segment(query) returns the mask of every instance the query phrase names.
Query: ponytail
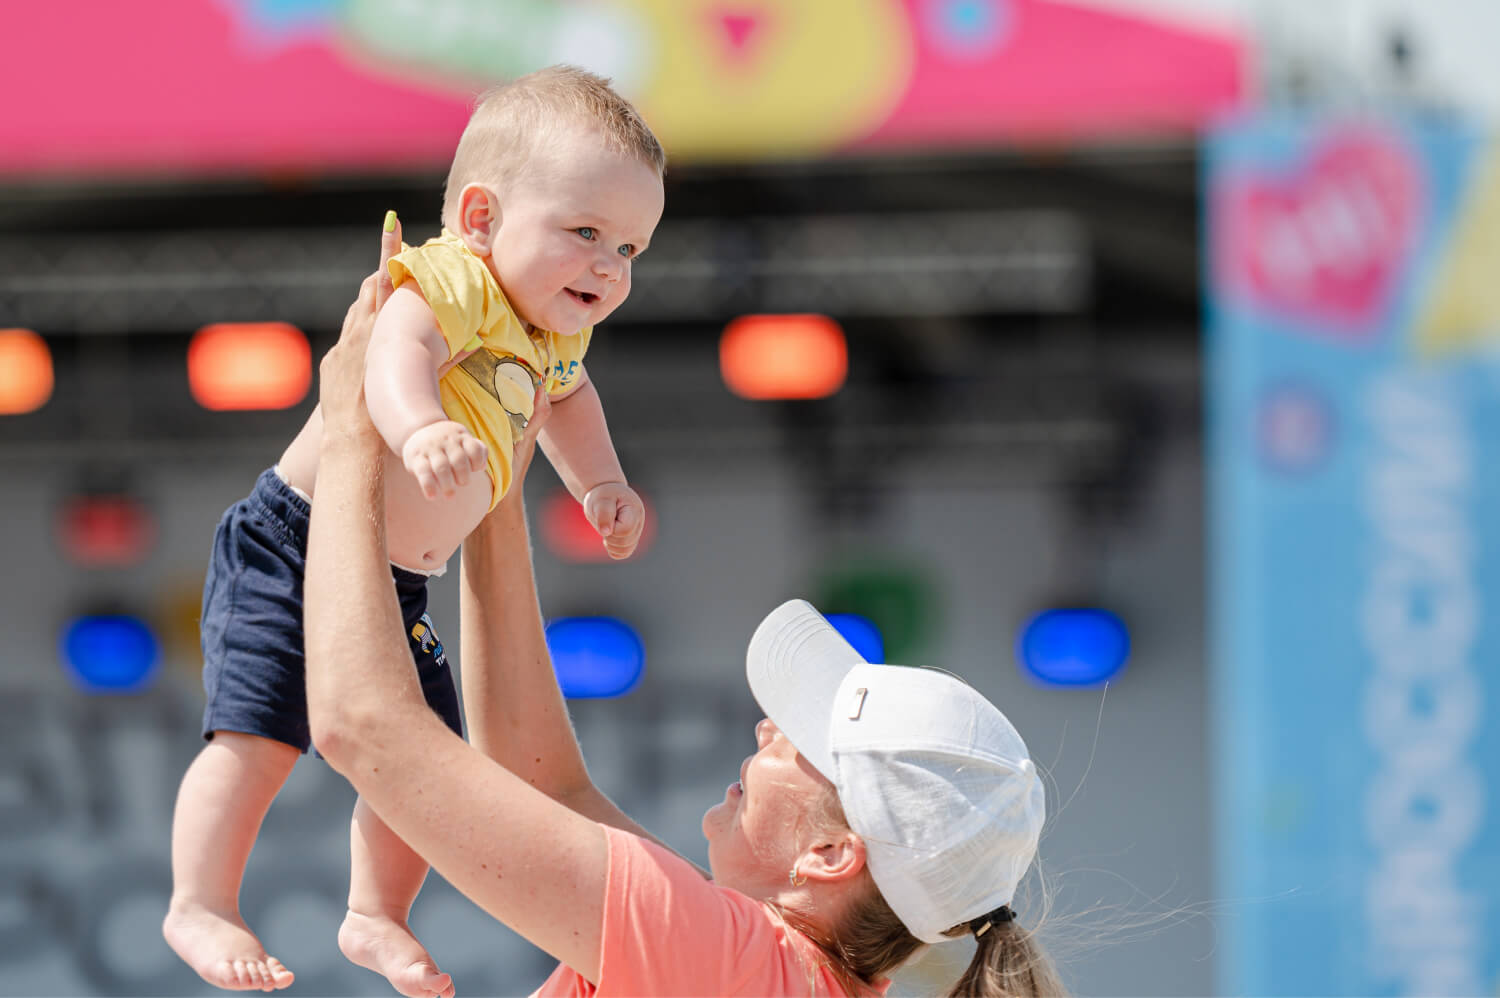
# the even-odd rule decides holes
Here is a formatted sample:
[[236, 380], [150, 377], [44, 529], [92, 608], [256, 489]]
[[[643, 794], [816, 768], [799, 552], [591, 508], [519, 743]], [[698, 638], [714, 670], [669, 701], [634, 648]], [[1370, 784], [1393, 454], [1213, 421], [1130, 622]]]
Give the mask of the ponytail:
[[[831, 960], [827, 965], [850, 994], [897, 970], [925, 945], [903, 925], [871, 882], [869, 890], [830, 931], [820, 930], [805, 913], [777, 907], [788, 924], [813, 940]], [[947, 993], [945, 998], [1066, 998], [1068, 993], [1056, 969], [1031, 930], [1025, 930], [1013, 919], [995, 923], [977, 934], [976, 950], [967, 969]], [[944, 934], [956, 939], [974, 932], [972, 925], [962, 924]]]
[[[1048, 956], [1034, 937], [1034, 932], [1023, 929], [1016, 920], [997, 922], [978, 935], [976, 949], [968, 968], [947, 994], [946, 998], [1051, 998], [1067, 994], [1060, 977]], [[961, 925], [945, 934], [956, 937], [971, 932], [970, 925]]]

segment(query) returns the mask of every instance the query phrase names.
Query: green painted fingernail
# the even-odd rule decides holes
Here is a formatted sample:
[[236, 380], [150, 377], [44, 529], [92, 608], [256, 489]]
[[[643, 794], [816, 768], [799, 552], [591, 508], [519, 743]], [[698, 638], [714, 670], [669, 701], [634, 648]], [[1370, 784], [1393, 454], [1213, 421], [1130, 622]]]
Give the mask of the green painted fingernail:
[[397, 223], [397, 213], [393, 210], [389, 210], [386, 214], [384, 220], [384, 231], [388, 233], [394, 231]]

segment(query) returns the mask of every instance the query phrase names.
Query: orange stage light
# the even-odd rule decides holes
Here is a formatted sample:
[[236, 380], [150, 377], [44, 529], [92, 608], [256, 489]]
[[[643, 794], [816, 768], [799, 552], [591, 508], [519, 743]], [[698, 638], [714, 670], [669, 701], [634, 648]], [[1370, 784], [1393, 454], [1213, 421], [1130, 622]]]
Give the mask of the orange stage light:
[[304, 333], [288, 323], [224, 323], [205, 326], [195, 334], [188, 348], [188, 379], [194, 399], [205, 408], [213, 411], [285, 409], [304, 400], [311, 384], [311, 350]]
[[37, 410], [51, 398], [54, 385], [54, 373], [51, 353], [45, 341], [36, 333], [27, 329], [0, 329], [0, 414], [7, 415], [23, 414]]
[[751, 400], [815, 399], [831, 396], [841, 388], [847, 373], [847, 348], [842, 328], [830, 317], [813, 314], [749, 315], [734, 320], [725, 328], [720, 341], [720, 368], [725, 385], [736, 395]]

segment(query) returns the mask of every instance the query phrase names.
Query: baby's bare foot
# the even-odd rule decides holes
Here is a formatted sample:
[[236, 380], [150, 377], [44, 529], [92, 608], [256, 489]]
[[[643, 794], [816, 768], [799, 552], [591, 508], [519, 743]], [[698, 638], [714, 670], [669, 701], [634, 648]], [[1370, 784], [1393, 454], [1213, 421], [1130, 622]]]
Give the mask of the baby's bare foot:
[[338, 933], [339, 948], [349, 960], [384, 976], [399, 993], [410, 998], [453, 998], [454, 989], [450, 975], [440, 972], [428, 953], [415, 938], [405, 924], [384, 916], [374, 916], [358, 913], [350, 910]]
[[163, 924], [163, 935], [173, 950], [208, 983], [222, 989], [270, 991], [285, 988], [293, 983], [294, 975], [276, 959], [267, 955], [259, 941], [235, 911], [221, 911], [196, 901], [174, 899]]

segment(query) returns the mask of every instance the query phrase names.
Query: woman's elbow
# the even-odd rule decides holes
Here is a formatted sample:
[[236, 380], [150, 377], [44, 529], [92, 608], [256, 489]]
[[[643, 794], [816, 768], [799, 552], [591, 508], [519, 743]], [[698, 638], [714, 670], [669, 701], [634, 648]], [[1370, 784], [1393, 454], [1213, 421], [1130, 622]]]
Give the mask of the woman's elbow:
[[320, 704], [310, 699], [308, 716], [311, 740], [318, 752], [335, 770], [346, 775], [354, 767], [358, 755], [366, 741], [363, 732], [366, 726], [361, 724], [355, 713], [342, 704]]
[[348, 635], [335, 633], [316, 622], [327, 616], [328, 610], [311, 598], [307, 601], [306, 612], [311, 623], [305, 637], [306, 686], [305, 691], [308, 726], [312, 742], [322, 756], [337, 769], [344, 771], [343, 761], [360, 742], [359, 696], [342, 677], [352, 667], [347, 658]]

